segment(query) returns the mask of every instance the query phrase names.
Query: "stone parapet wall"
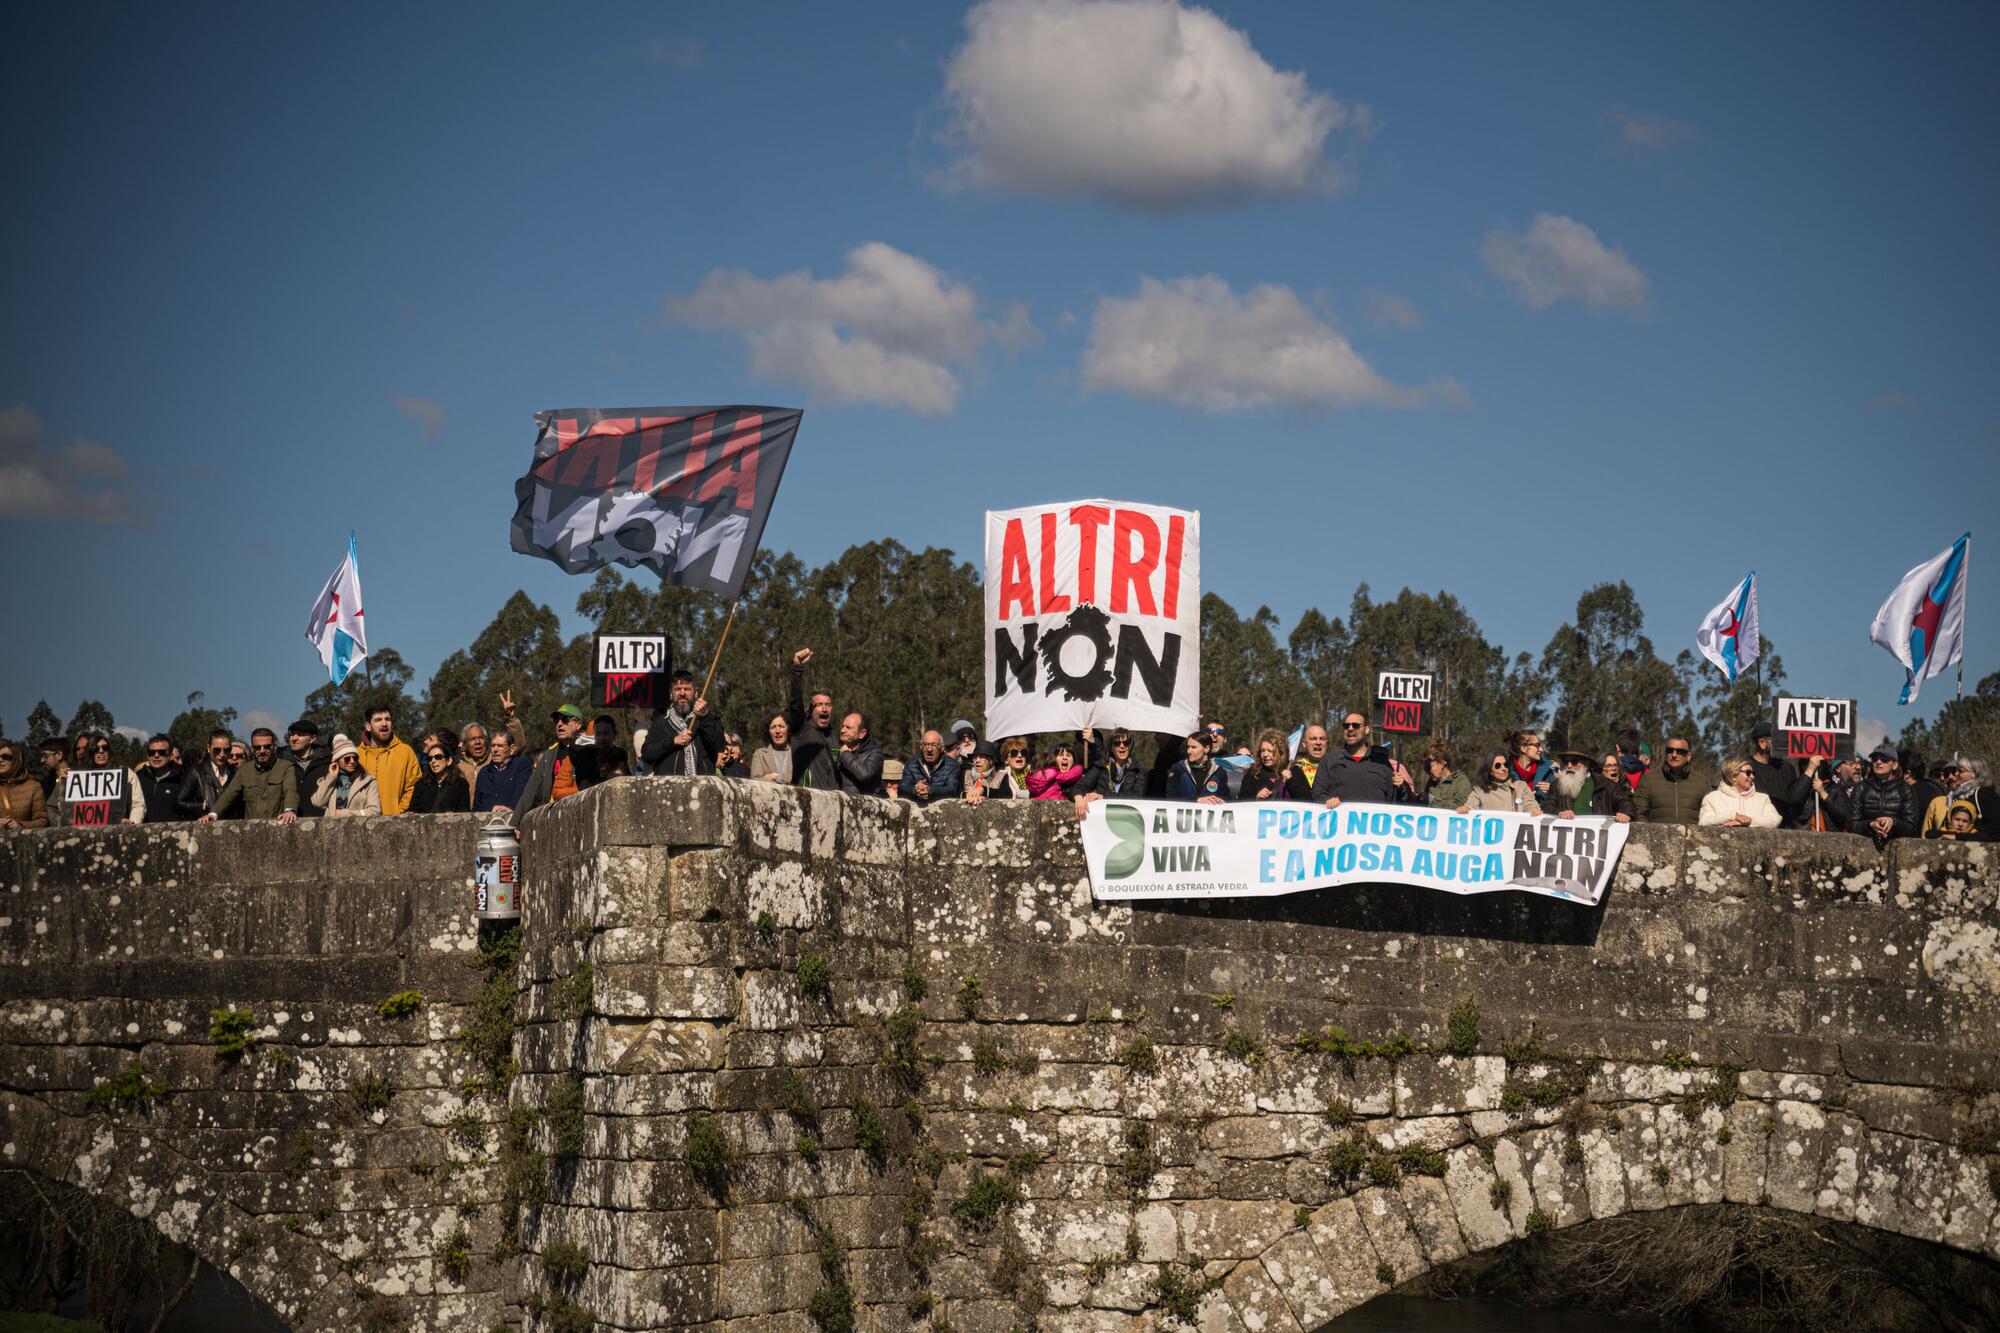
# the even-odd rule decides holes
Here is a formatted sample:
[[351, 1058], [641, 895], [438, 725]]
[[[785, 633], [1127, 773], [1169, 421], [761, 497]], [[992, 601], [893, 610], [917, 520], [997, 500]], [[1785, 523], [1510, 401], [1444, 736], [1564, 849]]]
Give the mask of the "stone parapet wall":
[[[120, 1199], [228, 1268], [302, 1327], [348, 1326], [369, 1309], [413, 1327], [653, 1328], [726, 1323], [741, 1330], [1125, 1328], [1192, 1319], [1208, 1330], [1309, 1327], [1435, 1264], [1545, 1229], [1641, 1210], [1727, 1200], [1821, 1213], [2000, 1258], [1994, 1187], [2000, 1176], [2000, 870], [1989, 847], [1636, 826], [1604, 905], [1378, 886], [1250, 901], [1095, 904], [1066, 803], [913, 806], [718, 779], [631, 779], [608, 784], [524, 821], [525, 913], [517, 951], [482, 956], [467, 912], [473, 823], [457, 818], [17, 835], [0, 842], [0, 1111], [8, 1160]], [[147, 1111], [86, 1105], [85, 1093], [140, 1061], [170, 1090]], [[233, 1064], [215, 1055], [207, 1010], [224, 1004], [255, 1011], [262, 1050]], [[357, 1116], [350, 1087], [370, 1072], [397, 1088], [385, 1112]], [[463, 1049], [467, 1023], [492, 1036], [496, 996], [502, 1070]], [[385, 1020], [373, 1004], [402, 988], [426, 993], [417, 1016]], [[294, 1172], [283, 1154], [302, 1127], [325, 1151]], [[461, 1226], [470, 1264], [443, 1262]]]

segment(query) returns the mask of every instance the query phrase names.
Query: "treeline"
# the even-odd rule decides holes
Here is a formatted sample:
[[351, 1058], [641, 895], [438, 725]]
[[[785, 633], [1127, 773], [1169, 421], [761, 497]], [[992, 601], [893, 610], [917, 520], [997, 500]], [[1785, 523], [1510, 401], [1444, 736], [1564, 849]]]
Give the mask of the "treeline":
[[[1222, 720], [1239, 741], [1263, 725], [1288, 729], [1339, 708], [1368, 706], [1380, 670], [1426, 670], [1441, 676], [1436, 719], [1465, 761], [1513, 727], [1535, 726], [1557, 742], [1603, 751], [1625, 727], [1635, 727], [1654, 746], [1670, 731], [1688, 735], [1712, 759], [1741, 750], [1754, 723], [1767, 714], [1752, 679], [1729, 686], [1690, 650], [1667, 662], [1654, 650], [1636, 596], [1623, 581], [1590, 587], [1537, 654], [1492, 644], [1455, 596], [1404, 591], [1378, 602], [1366, 583], [1357, 588], [1344, 616], [1308, 609], [1286, 635], [1268, 606], [1244, 615], [1215, 592], [1202, 596], [1202, 697], [1205, 716]], [[710, 702], [756, 746], [767, 714], [783, 706], [790, 653], [801, 645], [815, 649], [810, 685], [831, 689], [840, 707], [865, 710], [886, 749], [907, 754], [924, 728], [983, 718], [983, 601], [978, 572], [946, 549], [914, 551], [887, 539], [855, 546], [821, 567], [760, 550], [717, 663]], [[723, 598], [604, 570], [586, 587], [575, 609], [593, 629], [565, 640], [556, 612], [516, 591], [470, 645], [449, 655], [415, 694], [415, 672], [392, 647], [377, 647], [366, 671], [311, 692], [299, 710], [328, 728], [358, 735], [364, 712], [380, 703], [396, 708], [400, 734], [500, 719], [499, 694], [509, 690], [523, 719], [536, 731], [558, 703], [585, 699], [591, 664], [591, 633], [665, 632], [680, 664], [703, 676], [730, 610]], [[1929, 724], [1911, 722], [1902, 738], [1931, 756], [1961, 751], [2000, 758], [2000, 671]], [[186, 751], [237, 716], [195, 693], [168, 730]], [[26, 738], [113, 728], [112, 714], [98, 701], [86, 701], [66, 729], [44, 701], [29, 719]], [[1762, 641], [1765, 697], [1785, 685], [1785, 666], [1768, 639]], [[121, 740], [121, 756], [135, 763], [140, 745]]]

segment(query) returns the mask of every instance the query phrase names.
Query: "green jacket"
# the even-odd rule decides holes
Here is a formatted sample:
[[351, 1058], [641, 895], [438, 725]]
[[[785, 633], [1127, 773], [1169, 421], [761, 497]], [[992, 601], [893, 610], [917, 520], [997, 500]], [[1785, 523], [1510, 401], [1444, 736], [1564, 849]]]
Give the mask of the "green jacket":
[[1471, 787], [1469, 776], [1461, 771], [1454, 771], [1445, 779], [1429, 786], [1426, 793], [1427, 804], [1432, 807], [1455, 810], [1466, 803]]
[[209, 813], [222, 814], [236, 801], [242, 801], [244, 817], [248, 819], [273, 819], [286, 810], [296, 814], [301, 807], [296, 765], [275, 758], [269, 766], [260, 769], [254, 760], [239, 767], [211, 804]]
[[1715, 775], [1699, 770], [1692, 762], [1685, 771], [1687, 776], [1679, 780], [1668, 779], [1666, 764], [1662, 760], [1647, 771], [1634, 794], [1635, 819], [1640, 822], [1689, 825], [1697, 824], [1703, 799], [1716, 785]]

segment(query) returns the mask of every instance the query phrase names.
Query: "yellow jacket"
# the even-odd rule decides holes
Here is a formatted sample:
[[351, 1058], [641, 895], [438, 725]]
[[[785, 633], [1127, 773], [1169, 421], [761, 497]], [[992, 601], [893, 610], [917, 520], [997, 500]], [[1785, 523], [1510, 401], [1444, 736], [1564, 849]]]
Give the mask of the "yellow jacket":
[[357, 759], [361, 768], [374, 778], [380, 795], [381, 811], [384, 815], [398, 815], [408, 810], [420, 772], [420, 766], [414, 750], [400, 738], [392, 736], [387, 746], [359, 745]]

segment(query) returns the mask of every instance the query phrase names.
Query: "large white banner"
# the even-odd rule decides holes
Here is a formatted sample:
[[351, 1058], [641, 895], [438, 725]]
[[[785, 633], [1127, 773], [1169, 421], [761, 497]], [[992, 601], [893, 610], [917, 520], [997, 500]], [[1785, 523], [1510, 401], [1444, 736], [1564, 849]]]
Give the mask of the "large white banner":
[[1195, 727], [1199, 708], [1199, 513], [1098, 499], [987, 513], [985, 553], [986, 735], [997, 737], [1096, 726], [1186, 734]]
[[1516, 890], [1596, 905], [1608, 885], [1627, 837], [1628, 825], [1597, 816], [1563, 818], [1494, 811], [1470, 814], [1408, 806], [1344, 803], [1334, 808], [1275, 801], [1216, 805], [1107, 799], [1090, 802], [1082, 833], [1094, 896], [1102, 900], [1271, 896], [1351, 884], [1399, 882], [1463, 895]]

